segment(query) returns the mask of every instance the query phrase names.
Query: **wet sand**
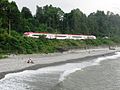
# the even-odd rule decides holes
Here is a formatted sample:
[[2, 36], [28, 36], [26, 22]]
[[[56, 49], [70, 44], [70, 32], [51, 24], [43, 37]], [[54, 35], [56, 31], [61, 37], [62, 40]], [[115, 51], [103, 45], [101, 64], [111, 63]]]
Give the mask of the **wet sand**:
[[[0, 62], [0, 79], [4, 77], [6, 75], [4, 74], [18, 72], [25, 70], [33, 70], [44, 67], [50, 66], [57, 65], [65, 63], [75, 62], [79, 60], [85, 60], [90, 58], [94, 58], [105, 55], [108, 55], [115, 54], [113, 53], [120, 50], [119, 48], [115, 50], [110, 50], [107, 48], [97, 48], [99, 49], [95, 49], [79, 50], [72, 50], [67, 52], [61, 53], [45, 54], [44, 55], [38, 54], [21, 55], [11, 55], [7, 58], [5, 59], [1, 59]], [[34, 63], [33, 64], [29, 63], [27, 63], [27, 62], [30, 57], [31, 59]]]

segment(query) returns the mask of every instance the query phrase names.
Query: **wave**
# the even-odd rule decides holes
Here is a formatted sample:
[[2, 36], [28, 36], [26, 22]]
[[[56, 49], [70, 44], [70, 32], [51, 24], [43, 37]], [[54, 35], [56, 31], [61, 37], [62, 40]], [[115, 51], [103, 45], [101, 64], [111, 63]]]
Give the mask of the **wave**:
[[120, 52], [115, 52], [115, 55], [110, 56], [106, 56], [97, 58], [97, 60], [94, 60], [94, 63], [99, 64], [101, 61], [108, 60], [112, 59], [110, 60], [115, 59], [116, 59], [120, 57]]

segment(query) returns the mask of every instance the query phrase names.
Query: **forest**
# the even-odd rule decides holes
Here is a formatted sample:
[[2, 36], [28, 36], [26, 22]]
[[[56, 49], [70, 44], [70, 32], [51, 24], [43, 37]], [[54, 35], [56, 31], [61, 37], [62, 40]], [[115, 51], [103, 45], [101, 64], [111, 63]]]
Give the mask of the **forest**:
[[[53, 52], [57, 50], [56, 48], [63, 47], [69, 47], [67, 46], [73, 47], [71, 46], [76, 47], [76, 46], [81, 47], [88, 45], [96, 45], [96, 46], [104, 44], [110, 44], [119, 43], [120, 41], [119, 37], [120, 35], [120, 18], [119, 14], [115, 14], [109, 11], [106, 13], [103, 11], [99, 11], [93, 12], [87, 16], [79, 9], [74, 9], [70, 11], [72, 12], [66, 13], [61, 9], [59, 7], [55, 7], [51, 5], [47, 5], [43, 7], [37, 6], [35, 7], [37, 7], [35, 15], [32, 15], [32, 14], [29, 8], [25, 7], [23, 7], [21, 11], [19, 10], [17, 5], [15, 1], [10, 2], [7, 0], [0, 0], [0, 53], [28, 53], [39, 52], [44, 53]], [[95, 40], [78, 41], [70, 40], [61, 40], [63, 41], [57, 40], [35, 39], [29, 38], [24, 37], [23, 34], [25, 32], [41, 32], [58, 33], [79, 34], [94, 35], [99, 39]], [[104, 37], [108, 37], [108, 40], [103, 39]]]

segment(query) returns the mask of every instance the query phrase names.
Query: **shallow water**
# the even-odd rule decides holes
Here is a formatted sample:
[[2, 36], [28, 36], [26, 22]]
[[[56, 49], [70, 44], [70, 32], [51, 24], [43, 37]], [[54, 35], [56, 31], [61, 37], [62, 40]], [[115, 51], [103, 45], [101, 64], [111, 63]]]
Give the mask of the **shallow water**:
[[7, 74], [4, 78], [0, 80], [0, 90], [120, 90], [120, 54], [118, 51], [115, 55], [111, 56], [106, 56], [97, 58], [93, 60], [89, 60], [82, 62], [69, 63], [57, 66], [56, 66], [41, 68], [37, 70], [27, 70], [22, 72], [16, 73]]

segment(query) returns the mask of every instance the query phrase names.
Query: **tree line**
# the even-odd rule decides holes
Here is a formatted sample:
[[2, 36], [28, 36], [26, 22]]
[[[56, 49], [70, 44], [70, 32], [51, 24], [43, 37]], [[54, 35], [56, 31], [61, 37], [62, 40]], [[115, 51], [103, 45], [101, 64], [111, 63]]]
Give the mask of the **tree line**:
[[25, 32], [30, 32], [28, 31], [37, 32], [42, 32], [57, 33], [61, 33], [80, 34], [91, 34], [100, 37], [106, 37], [104, 36], [110, 37], [119, 36], [120, 32], [120, 16], [109, 11], [108, 11], [106, 15], [104, 11], [100, 11], [94, 12], [87, 16], [81, 11], [78, 9], [74, 9], [70, 11], [72, 12], [66, 13], [58, 7], [54, 7], [51, 5], [47, 5], [43, 7], [37, 6], [36, 13], [37, 14], [33, 15], [32, 14], [28, 7], [23, 7], [21, 11], [18, 8], [18, 7], [14, 1], [10, 2], [7, 1], [9, 0], [0, 0], [0, 28], [6, 30], [10, 35], [11, 30], [13, 30], [17, 32], [22, 34]]

